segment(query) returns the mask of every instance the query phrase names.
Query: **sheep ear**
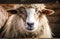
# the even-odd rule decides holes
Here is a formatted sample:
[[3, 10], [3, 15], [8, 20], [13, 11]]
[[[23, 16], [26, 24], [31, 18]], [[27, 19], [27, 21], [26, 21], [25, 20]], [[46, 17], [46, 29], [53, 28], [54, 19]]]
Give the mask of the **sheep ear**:
[[46, 9], [42, 10], [42, 13], [45, 14], [50, 15], [54, 13], [55, 11], [49, 9]]
[[7, 12], [11, 13], [12, 14], [16, 14], [18, 12], [15, 10], [8, 10]]

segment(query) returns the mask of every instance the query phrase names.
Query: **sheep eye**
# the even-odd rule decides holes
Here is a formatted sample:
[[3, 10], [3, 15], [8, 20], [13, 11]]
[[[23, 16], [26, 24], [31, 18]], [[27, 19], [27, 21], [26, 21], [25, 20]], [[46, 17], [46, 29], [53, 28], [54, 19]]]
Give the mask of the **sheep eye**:
[[38, 13], [41, 13], [41, 11], [38, 11]]
[[43, 13], [41, 11], [37, 11], [37, 13], [39, 16]]

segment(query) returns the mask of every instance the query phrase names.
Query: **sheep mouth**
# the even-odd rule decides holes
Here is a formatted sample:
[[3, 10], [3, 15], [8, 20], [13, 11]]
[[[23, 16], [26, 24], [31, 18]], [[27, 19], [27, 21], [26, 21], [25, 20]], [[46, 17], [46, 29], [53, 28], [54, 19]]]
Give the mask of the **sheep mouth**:
[[34, 27], [28, 27], [25, 29], [30, 30], [34, 30]]
[[34, 30], [32, 28], [28, 28], [28, 30]]

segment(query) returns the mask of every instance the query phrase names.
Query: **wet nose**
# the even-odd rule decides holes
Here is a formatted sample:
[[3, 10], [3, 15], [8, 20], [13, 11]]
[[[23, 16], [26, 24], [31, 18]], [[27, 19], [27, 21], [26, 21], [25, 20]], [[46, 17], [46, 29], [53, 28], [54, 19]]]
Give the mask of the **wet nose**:
[[31, 27], [35, 24], [33, 23], [31, 23], [27, 22], [27, 25]]

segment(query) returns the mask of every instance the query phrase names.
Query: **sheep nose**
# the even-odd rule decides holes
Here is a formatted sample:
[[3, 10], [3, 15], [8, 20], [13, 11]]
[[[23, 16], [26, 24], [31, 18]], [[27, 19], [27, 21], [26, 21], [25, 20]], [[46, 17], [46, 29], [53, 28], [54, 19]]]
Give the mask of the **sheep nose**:
[[27, 24], [30, 28], [31, 27], [35, 24], [33, 23], [31, 23], [27, 22]]
[[28, 24], [27, 29], [29, 30], [33, 30], [34, 28], [33, 24], [34, 26], [34, 23], [31, 23], [27, 22], [27, 26]]

